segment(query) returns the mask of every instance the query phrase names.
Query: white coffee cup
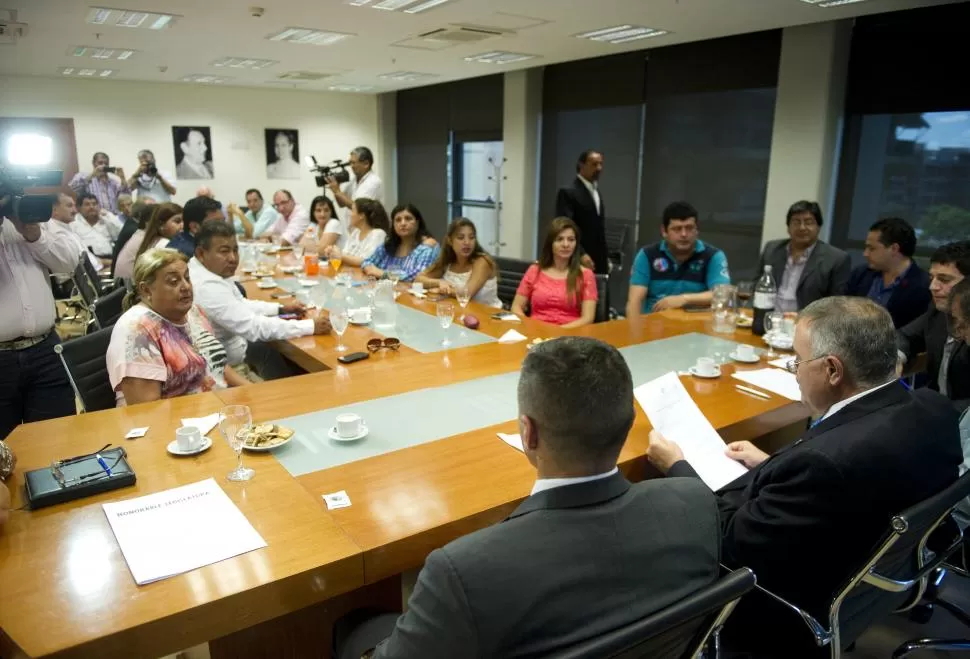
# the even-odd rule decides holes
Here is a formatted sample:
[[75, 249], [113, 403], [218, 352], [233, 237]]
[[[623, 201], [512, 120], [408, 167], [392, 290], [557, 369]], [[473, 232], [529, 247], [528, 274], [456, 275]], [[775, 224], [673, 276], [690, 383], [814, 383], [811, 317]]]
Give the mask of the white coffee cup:
[[196, 426], [188, 426], [186, 427], [181, 427], [176, 430], [176, 437], [178, 449], [183, 452], [192, 451], [199, 449], [203, 442], [201, 431]]
[[370, 308], [364, 307], [350, 310], [349, 314], [351, 322], [358, 323], [365, 323], [370, 321], [371, 312]]
[[364, 424], [363, 420], [358, 414], [351, 413], [337, 415], [336, 420], [337, 434], [344, 438], [353, 437], [359, 435]]
[[749, 360], [755, 357], [756, 355], [755, 351], [753, 346], [746, 344], [738, 344], [735, 351], [736, 356], [744, 360]]
[[712, 376], [717, 374], [718, 370], [716, 365], [713, 359], [708, 357], [701, 357], [697, 359], [695, 366], [695, 370], [698, 374], [706, 376]]
[[424, 284], [419, 282], [413, 282], [411, 286], [412, 292], [420, 294], [424, 292]]

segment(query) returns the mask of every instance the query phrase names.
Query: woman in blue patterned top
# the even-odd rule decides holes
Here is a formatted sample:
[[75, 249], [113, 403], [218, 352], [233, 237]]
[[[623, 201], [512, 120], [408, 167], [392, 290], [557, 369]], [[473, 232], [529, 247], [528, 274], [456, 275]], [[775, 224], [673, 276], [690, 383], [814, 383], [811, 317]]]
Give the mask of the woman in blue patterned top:
[[392, 210], [392, 227], [383, 245], [379, 246], [370, 257], [363, 262], [362, 269], [365, 274], [377, 277], [383, 277], [389, 272], [398, 271], [402, 281], [411, 281], [421, 272], [432, 265], [438, 257], [440, 249], [428, 231], [420, 211], [411, 204], [400, 204]]

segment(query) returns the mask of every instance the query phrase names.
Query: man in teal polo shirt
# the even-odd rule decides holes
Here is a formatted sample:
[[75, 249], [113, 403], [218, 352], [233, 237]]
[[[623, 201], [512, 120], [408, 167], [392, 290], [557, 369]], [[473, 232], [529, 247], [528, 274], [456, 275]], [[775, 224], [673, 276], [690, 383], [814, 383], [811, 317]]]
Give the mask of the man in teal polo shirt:
[[633, 264], [626, 312], [627, 318], [643, 313], [680, 308], [686, 305], [709, 305], [712, 298], [711, 290], [717, 285], [730, 283], [727, 259], [722, 250], [698, 240], [697, 210], [687, 202], [673, 202], [664, 211], [661, 231], [663, 238], [661, 242], [641, 248]]

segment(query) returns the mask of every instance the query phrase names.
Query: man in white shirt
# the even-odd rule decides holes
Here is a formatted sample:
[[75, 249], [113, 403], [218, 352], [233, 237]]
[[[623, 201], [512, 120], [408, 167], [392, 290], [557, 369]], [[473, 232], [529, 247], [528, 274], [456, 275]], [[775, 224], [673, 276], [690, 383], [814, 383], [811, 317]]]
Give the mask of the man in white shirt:
[[90, 194], [86, 193], [80, 196], [78, 200], [78, 213], [74, 222], [70, 225], [72, 230], [81, 240], [82, 244], [100, 258], [110, 260], [113, 252], [113, 248], [123, 226], [122, 222], [113, 214], [101, 208], [97, 198]]
[[79, 264], [80, 254], [76, 244], [62, 232], [51, 231], [44, 222], [26, 224], [3, 216], [4, 199], [0, 201], [0, 310], [0, 395], [0, 439], [4, 438], [19, 424], [70, 415], [75, 412], [74, 393], [53, 348], [60, 341], [55, 331], [55, 305], [49, 279], [50, 272], [72, 272]]
[[309, 214], [302, 205], [297, 204], [288, 190], [280, 190], [275, 193], [273, 206], [280, 216], [268, 233], [279, 236], [281, 245], [285, 246], [298, 244], [310, 222]]
[[304, 316], [306, 308], [297, 302], [285, 305], [246, 299], [232, 278], [236, 271], [239, 260], [239, 251], [235, 233], [232, 226], [220, 220], [206, 220], [196, 236], [196, 253], [189, 263], [189, 270], [194, 290], [195, 302], [205, 313], [212, 324], [216, 338], [220, 340], [226, 350], [229, 364], [234, 367], [247, 362], [254, 365], [256, 371], [265, 379], [274, 379], [296, 373], [273, 348], [266, 346], [263, 342], [289, 339], [316, 334], [328, 334], [331, 328], [328, 316], [321, 313], [317, 317], [300, 320], [287, 320], [277, 316], [282, 315]]
[[[72, 230], [71, 225], [77, 221], [76, 217], [77, 213], [74, 198], [64, 192], [57, 195], [57, 200], [52, 208], [51, 219], [47, 226], [52, 232], [63, 235], [65, 239], [73, 242], [79, 254], [83, 254], [91, 263], [96, 271], [100, 271], [104, 266], [99, 258], [92, 253], [86, 248], [77, 234]], [[72, 272], [53, 272], [58, 284], [63, 284], [70, 279]]]
[[382, 182], [379, 176], [372, 170], [374, 162], [373, 154], [369, 148], [361, 146], [351, 152], [349, 160], [353, 175], [349, 181], [341, 186], [332, 176], [328, 181], [328, 186], [339, 206], [347, 210], [341, 213], [341, 221], [345, 235], [349, 232], [349, 216], [354, 200], [360, 198], [369, 198], [384, 203]]
[[138, 153], [139, 166], [137, 170], [128, 182], [129, 187], [133, 193], [137, 193], [137, 200], [151, 199], [156, 203], [162, 203], [171, 201], [171, 197], [176, 194], [177, 188], [171, 183], [174, 179], [169, 173], [157, 168], [154, 154], [151, 150], [144, 149]]

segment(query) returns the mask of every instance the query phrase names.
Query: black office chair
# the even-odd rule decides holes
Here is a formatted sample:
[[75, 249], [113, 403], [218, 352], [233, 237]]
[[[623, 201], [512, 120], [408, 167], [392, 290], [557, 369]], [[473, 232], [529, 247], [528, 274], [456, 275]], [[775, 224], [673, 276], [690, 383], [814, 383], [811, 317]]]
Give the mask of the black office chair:
[[559, 659], [631, 659], [640, 658], [663, 659], [692, 659], [708, 647], [707, 657], [716, 657], [719, 650], [718, 634], [741, 597], [755, 586], [755, 575], [746, 567], [729, 573], [713, 584], [651, 615], [608, 633], [556, 652], [549, 656]]
[[53, 346], [64, 367], [71, 385], [82, 407], [81, 412], [88, 412], [115, 408], [115, 395], [110, 384], [107, 370], [106, 355], [112, 332], [110, 327]]
[[86, 256], [82, 254], [79, 264], [71, 276], [72, 280], [80, 298], [81, 305], [88, 310], [92, 308], [99, 295], [97, 284], [97, 279], [93, 280], [91, 279], [85, 266], [87, 262]]
[[99, 295], [114, 287], [113, 286], [113, 278], [109, 267], [100, 272], [96, 269], [88, 254], [83, 254], [80, 265], [84, 268], [85, 272]]
[[127, 289], [123, 286], [113, 289], [110, 293], [100, 297], [94, 302], [92, 310], [98, 330], [112, 327], [123, 312], [122, 305], [124, 298], [127, 293]]
[[605, 235], [609, 260], [613, 265], [613, 270], [617, 272], [622, 271], [624, 262], [624, 258], [629, 230], [629, 225], [625, 223], [615, 222], [608, 219], [605, 225]]
[[598, 323], [607, 321], [611, 319], [609, 293], [609, 275], [603, 274], [595, 274], [598, 297], [594, 322]]
[[505, 309], [509, 309], [514, 298], [519, 285], [525, 273], [534, 262], [500, 257], [496, 257], [495, 260], [498, 267], [498, 296]]
[[869, 559], [834, 598], [828, 609], [827, 627], [807, 612], [760, 586], [755, 586], [801, 618], [813, 636], [817, 645], [830, 648], [830, 657], [837, 659], [872, 624], [886, 618], [894, 611], [906, 611], [918, 603], [926, 586], [927, 578], [961, 547], [963, 539], [960, 529], [950, 518], [950, 513], [955, 505], [970, 495], [970, 471], [948, 488], [892, 518], [890, 528]]

